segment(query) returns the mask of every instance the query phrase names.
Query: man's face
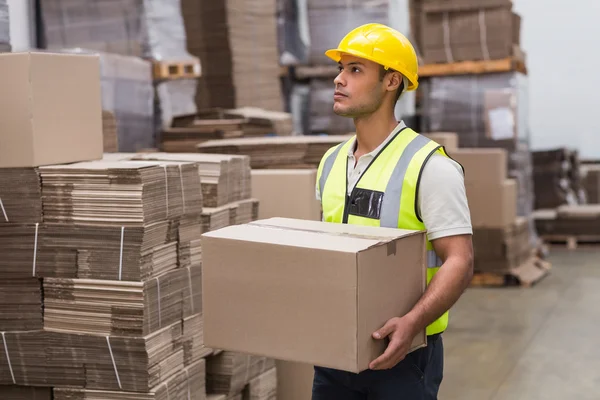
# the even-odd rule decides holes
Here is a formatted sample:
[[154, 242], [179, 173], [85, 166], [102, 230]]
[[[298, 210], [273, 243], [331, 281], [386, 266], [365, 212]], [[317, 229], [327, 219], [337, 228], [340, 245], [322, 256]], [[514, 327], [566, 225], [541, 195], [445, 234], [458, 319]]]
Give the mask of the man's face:
[[370, 114], [378, 110], [383, 102], [386, 93], [385, 84], [381, 78], [381, 66], [371, 61], [348, 55], [343, 55], [339, 65], [340, 72], [334, 81], [335, 85], [334, 103], [333, 110], [337, 115], [354, 118]]

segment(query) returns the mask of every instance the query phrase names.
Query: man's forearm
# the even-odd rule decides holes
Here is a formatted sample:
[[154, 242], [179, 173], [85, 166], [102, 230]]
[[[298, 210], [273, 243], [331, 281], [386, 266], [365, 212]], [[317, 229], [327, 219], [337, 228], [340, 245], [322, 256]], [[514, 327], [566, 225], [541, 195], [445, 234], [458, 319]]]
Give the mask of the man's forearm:
[[454, 305], [468, 286], [472, 276], [472, 260], [459, 257], [454, 257], [447, 260], [442, 266], [433, 278], [424, 294], [419, 301], [406, 316], [414, 325], [416, 333], [421, 331], [436, 320]]

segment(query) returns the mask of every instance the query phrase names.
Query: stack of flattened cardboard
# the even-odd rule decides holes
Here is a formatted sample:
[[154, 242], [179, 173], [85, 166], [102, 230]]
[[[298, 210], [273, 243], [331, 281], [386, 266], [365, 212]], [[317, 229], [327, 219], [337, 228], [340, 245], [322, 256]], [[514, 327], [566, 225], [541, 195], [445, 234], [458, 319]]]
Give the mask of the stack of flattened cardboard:
[[177, 126], [165, 129], [162, 134], [162, 149], [167, 152], [195, 152], [196, 146], [200, 143], [211, 140], [242, 137], [244, 133], [242, 129], [242, 125], [245, 120], [237, 118], [233, 119], [224, 119], [206, 120], [200, 119], [194, 120], [191, 124], [184, 126]]
[[0, 168], [0, 225], [13, 223], [17, 224], [30, 223], [38, 223], [42, 221], [42, 208], [41, 185], [37, 169], [33, 168]]
[[14, 332], [5, 332], [2, 339], [6, 350], [0, 354], [0, 384], [13, 384], [26, 386], [71, 387], [105, 390], [147, 392], [169, 377], [181, 370], [183, 362], [183, 351], [181, 347], [181, 321], [145, 337], [102, 336], [103, 335], [40, 331]]
[[419, 8], [420, 15], [418, 39], [420, 51], [426, 63], [448, 63], [471, 60], [494, 60], [520, 54], [518, 47], [520, 43], [520, 16], [512, 11], [512, 0], [453, 0], [449, 1], [437, 0], [423, 0]]
[[243, 154], [250, 156], [252, 169], [273, 168], [313, 168], [318, 165], [325, 153], [332, 147], [350, 138], [350, 136], [328, 136], [322, 137], [301, 136], [279, 137], [257, 138], [238, 139], [211, 141], [199, 145], [198, 150], [202, 153]]
[[129, 400], [134, 398], [137, 400], [177, 400], [181, 399], [198, 400], [206, 400], [205, 378], [206, 372], [206, 364], [204, 360], [200, 360], [194, 364], [187, 367], [178, 372], [155, 387], [147, 393], [139, 393], [108, 391], [85, 389], [61, 388], [54, 389], [54, 400], [70, 400], [77, 399], [84, 400], [88, 399], [117, 400]]
[[183, 339], [184, 361], [184, 365], [190, 365], [208, 356], [213, 353], [213, 350], [208, 348], [204, 345], [203, 324], [203, 319], [201, 314], [198, 313], [183, 319]]
[[593, 204], [600, 204], [600, 165], [587, 164], [582, 166], [583, 184], [586, 192], [588, 203]]
[[210, 0], [182, 0], [182, 6], [189, 51], [203, 61], [203, 76], [199, 81], [197, 93], [197, 109], [218, 107], [231, 108], [250, 106], [276, 111], [283, 111], [283, 101], [280, 89], [277, 39], [276, 0], [232, 0], [215, 2]]
[[207, 392], [212, 393], [232, 395], [243, 391], [250, 381], [275, 367], [275, 362], [268, 358], [233, 352], [224, 351], [207, 359]]
[[203, 205], [207, 207], [219, 207], [243, 199], [249, 198], [251, 193], [251, 178], [250, 157], [243, 155], [213, 154], [183, 154], [161, 153], [147, 153], [132, 156], [134, 159], [153, 160], [166, 160], [195, 162], [198, 166], [198, 173], [200, 177], [203, 196]]
[[0, 388], [0, 398], [8, 400], [53, 400], [52, 392], [52, 388], [37, 387], [33, 387], [10, 385], [2, 385]]
[[226, 115], [241, 118], [245, 118], [247, 122], [243, 126], [244, 136], [265, 136], [270, 134], [280, 136], [290, 136], [293, 132], [293, 122], [291, 114], [284, 112], [272, 111], [254, 107], [244, 107], [226, 111]]
[[67, 222], [84, 223], [98, 225], [104, 224], [121, 226], [131, 224], [153, 223], [167, 218], [167, 210], [165, 170], [155, 163], [97, 161], [41, 167], [40, 172], [43, 184], [42, 189], [45, 222]]
[[277, 400], [277, 370], [274, 368], [251, 380], [245, 390], [244, 394], [244, 398], [250, 400]]
[[596, 241], [600, 236], [600, 205], [596, 204], [585, 204], [581, 205], [563, 205], [555, 209], [536, 210], [535, 215], [536, 226], [541, 236], [550, 236], [554, 235], [564, 237], [572, 237], [577, 238], [586, 237]]
[[[136, 282], [101, 280], [48, 278], [44, 280], [44, 328], [48, 330], [70, 332], [93, 333], [108, 335], [133, 336], [145, 336], [182, 319], [182, 291], [191, 285], [188, 272], [179, 268], [144, 282]], [[176, 254], [174, 250], [170, 264], [176, 265]]]
[[581, 175], [579, 171], [579, 165], [576, 159], [568, 149], [564, 148], [550, 150], [538, 151], [532, 152], [533, 162], [535, 197], [535, 209], [555, 208], [561, 205], [569, 204], [573, 205], [585, 202], [585, 194], [581, 187]]
[[0, 331], [22, 331], [42, 329], [43, 325], [42, 294], [41, 280], [30, 277], [29, 278], [13, 279], [0, 279]]

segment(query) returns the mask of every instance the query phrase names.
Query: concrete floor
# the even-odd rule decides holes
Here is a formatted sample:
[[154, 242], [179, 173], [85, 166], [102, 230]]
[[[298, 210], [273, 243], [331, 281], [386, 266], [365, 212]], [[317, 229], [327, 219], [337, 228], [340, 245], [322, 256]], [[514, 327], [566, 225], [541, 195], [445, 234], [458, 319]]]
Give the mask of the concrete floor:
[[445, 376], [439, 396], [440, 400], [509, 400], [600, 399], [600, 249], [580, 249], [573, 251], [553, 249], [549, 259], [552, 263], [551, 274], [532, 288], [469, 288], [451, 312], [450, 327], [444, 335], [445, 355]]

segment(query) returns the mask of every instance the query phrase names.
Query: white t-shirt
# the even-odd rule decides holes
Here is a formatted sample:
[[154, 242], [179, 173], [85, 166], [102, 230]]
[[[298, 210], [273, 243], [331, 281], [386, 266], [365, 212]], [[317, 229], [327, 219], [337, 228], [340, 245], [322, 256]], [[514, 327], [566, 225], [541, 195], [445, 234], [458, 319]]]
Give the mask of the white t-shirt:
[[[450, 158], [435, 153], [427, 162], [423, 170], [419, 186], [418, 201], [419, 212], [427, 230], [427, 236], [430, 241], [444, 237], [465, 234], [472, 234], [472, 226], [462, 170], [459, 164]], [[406, 125], [401, 121], [397, 127], [380, 146], [371, 152], [364, 155], [356, 162], [353, 152], [354, 144], [349, 147], [348, 156], [348, 193], [349, 195], [367, 166], [399, 129], [403, 129]], [[317, 200], [320, 200], [319, 186], [317, 181], [316, 194]]]

